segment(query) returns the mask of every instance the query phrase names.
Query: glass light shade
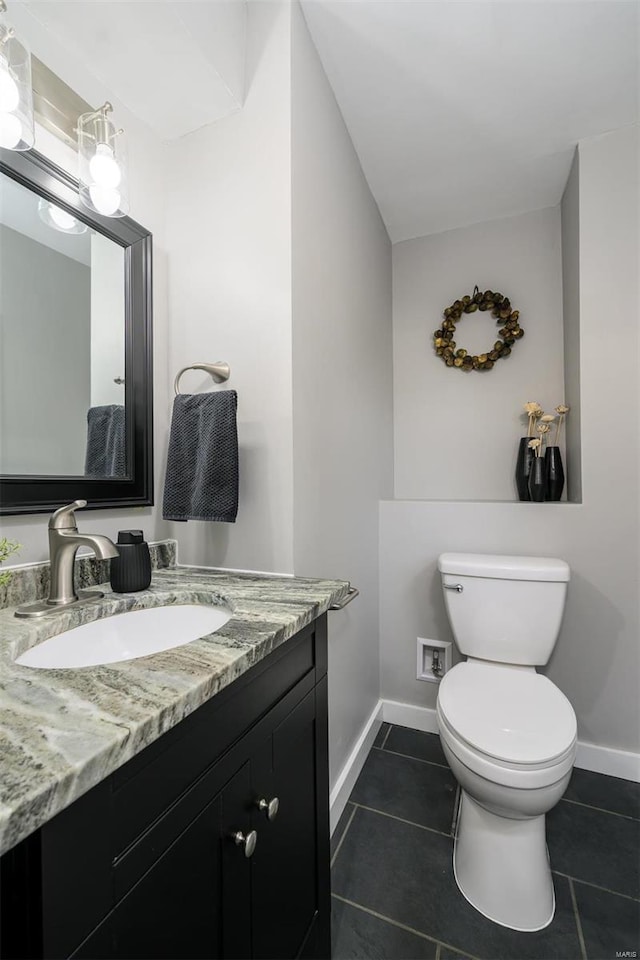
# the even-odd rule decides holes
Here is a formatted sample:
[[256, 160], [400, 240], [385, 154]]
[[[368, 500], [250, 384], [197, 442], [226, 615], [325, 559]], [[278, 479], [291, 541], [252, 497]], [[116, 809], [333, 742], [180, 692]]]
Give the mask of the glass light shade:
[[88, 230], [87, 225], [78, 220], [77, 218], [60, 207], [51, 202], [41, 198], [38, 205], [38, 212], [41, 220], [49, 226], [54, 229], [67, 234], [83, 234]]
[[31, 149], [34, 143], [34, 121], [32, 97], [31, 60], [29, 51], [15, 36], [10, 28], [4, 23], [0, 23], [0, 147], [17, 151], [25, 151]]
[[80, 193], [81, 200], [92, 211], [108, 217], [123, 217], [129, 212], [128, 184], [125, 133], [117, 129], [107, 115], [111, 106], [107, 105], [94, 113], [82, 115], [78, 121], [78, 146]]

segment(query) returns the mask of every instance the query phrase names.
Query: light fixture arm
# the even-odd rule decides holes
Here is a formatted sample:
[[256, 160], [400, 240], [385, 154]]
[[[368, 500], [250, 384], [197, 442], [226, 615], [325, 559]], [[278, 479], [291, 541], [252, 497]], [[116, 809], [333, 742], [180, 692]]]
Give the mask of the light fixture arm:
[[[0, 36], [0, 47], [7, 43], [11, 39], [15, 36], [15, 29], [12, 27], [7, 27], [2, 30], [2, 34]], [[7, 11], [5, 5], [5, 10], [0, 9], [0, 13]], [[1, 4], [2, 0], [0, 0]]]
[[107, 115], [113, 111], [113, 105], [107, 100], [102, 106], [92, 113], [84, 116], [83, 119], [86, 125], [93, 121], [95, 133], [92, 134], [85, 130], [85, 136], [99, 144], [109, 144], [115, 137], [125, 133], [123, 128], [115, 130]]
[[[16, 33], [15, 28], [8, 26], [4, 26], [0, 32], [0, 47], [6, 43], [11, 39], [15, 37]], [[0, 15], [7, 13], [7, 6], [5, 0], [0, 0]]]
[[110, 102], [106, 101], [104, 105], [96, 111], [94, 121], [95, 139], [98, 144], [109, 144], [112, 135], [111, 130], [113, 125], [108, 118], [108, 113], [112, 112], [113, 108]]

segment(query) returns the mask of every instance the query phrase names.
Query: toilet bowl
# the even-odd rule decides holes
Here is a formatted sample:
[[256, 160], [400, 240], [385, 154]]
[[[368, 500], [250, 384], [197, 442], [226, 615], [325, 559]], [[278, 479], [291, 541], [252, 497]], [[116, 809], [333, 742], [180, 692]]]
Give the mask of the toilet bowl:
[[[454, 850], [454, 875], [461, 893], [482, 914], [496, 923], [521, 931], [541, 930], [554, 919], [555, 897], [545, 838], [545, 814], [560, 800], [568, 784], [575, 757], [577, 730], [575, 714], [567, 698], [549, 679], [537, 673], [534, 665], [548, 660], [559, 628], [569, 570], [562, 561], [449, 554], [439, 558], [447, 606], [457, 644], [470, 658], [448, 672], [439, 685], [437, 717], [441, 741], [448, 762], [462, 790]], [[542, 634], [519, 625], [532, 594], [541, 589], [543, 596], [550, 586], [563, 588], [561, 593], [551, 590], [547, 611], [540, 617], [534, 605], [531, 617]], [[506, 581], [507, 589], [498, 589], [500, 580]], [[486, 595], [482, 580], [490, 581]], [[467, 636], [459, 634], [462, 623]]]
[[525, 932], [541, 929], [553, 920], [555, 901], [545, 839], [545, 814], [560, 800], [569, 782], [575, 756], [576, 736], [575, 715], [567, 699], [549, 680], [526, 667], [508, 667], [468, 661], [453, 668], [442, 681], [438, 700], [437, 717], [442, 745], [449, 764], [463, 791], [454, 852], [454, 873], [461, 892], [474, 907], [493, 921]]

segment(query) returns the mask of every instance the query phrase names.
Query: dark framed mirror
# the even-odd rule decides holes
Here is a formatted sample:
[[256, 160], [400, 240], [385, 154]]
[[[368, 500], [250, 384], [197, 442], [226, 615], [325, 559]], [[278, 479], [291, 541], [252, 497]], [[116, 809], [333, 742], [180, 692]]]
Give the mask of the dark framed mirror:
[[77, 180], [36, 151], [21, 153], [0, 149], [0, 515], [49, 512], [64, 502], [86, 498], [89, 509], [152, 505], [153, 501], [152, 233], [128, 217], [110, 218], [91, 212], [79, 200]]

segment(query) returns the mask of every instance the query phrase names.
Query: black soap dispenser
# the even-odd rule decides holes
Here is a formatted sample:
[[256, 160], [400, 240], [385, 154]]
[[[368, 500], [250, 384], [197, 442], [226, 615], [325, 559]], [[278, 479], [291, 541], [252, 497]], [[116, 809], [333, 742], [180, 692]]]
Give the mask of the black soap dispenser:
[[149, 548], [141, 530], [123, 530], [118, 533], [117, 545], [119, 556], [111, 560], [110, 579], [112, 590], [118, 593], [125, 593], [134, 592], [146, 589], [151, 583], [151, 564]]

